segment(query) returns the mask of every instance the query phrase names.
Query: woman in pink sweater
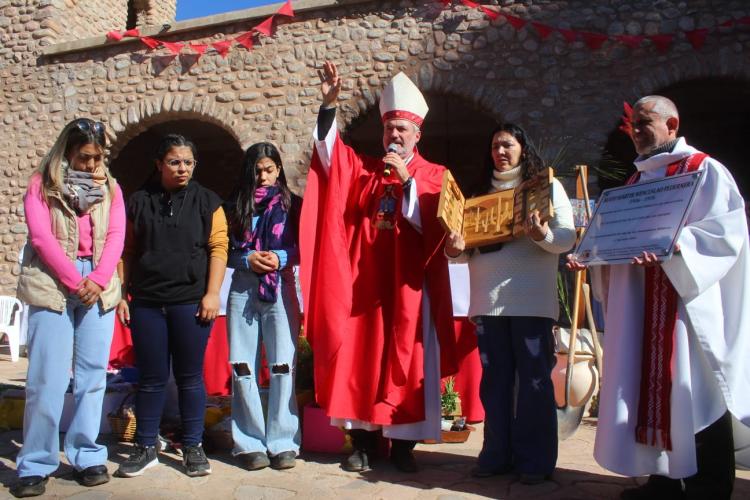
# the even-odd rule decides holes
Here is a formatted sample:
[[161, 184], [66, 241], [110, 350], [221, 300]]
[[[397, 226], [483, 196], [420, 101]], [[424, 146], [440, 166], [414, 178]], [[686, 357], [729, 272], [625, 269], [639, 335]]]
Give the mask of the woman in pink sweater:
[[42, 495], [47, 479], [59, 466], [59, 425], [72, 365], [74, 407], [73, 416], [64, 440], [64, 451], [69, 462], [77, 471], [78, 480], [88, 487], [108, 482], [106, 447], [97, 444], [106, 380], [106, 372], [113, 329], [114, 309], [120, 298], [120, 284], [115, 269], [123, 249], [125, 221], [124, 205], [121, 191], [104, 164], [105, 137], [103, 123], [78, 118], [66, 126], [30, 180], [24, 203], [29, 235], [18, 286], [18, 297], [29, 305], [28, 368], [24, 425], [24, 444], [17, 457], [18, 481], [10, 490], [17, 497]]

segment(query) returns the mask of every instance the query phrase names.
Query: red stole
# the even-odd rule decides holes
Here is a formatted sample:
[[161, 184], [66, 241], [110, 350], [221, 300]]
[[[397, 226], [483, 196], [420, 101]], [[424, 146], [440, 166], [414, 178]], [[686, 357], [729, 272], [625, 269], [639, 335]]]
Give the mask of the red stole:
[[315, 151], [309, 172], [300, 225], [301, 281], [303, 290], [306, 334], [313, 348], [316, 399], [331, 417], [355, 419], [385, 425], [424, 421], [424, 380], [421, 302], [424, 285], [427, 290], [440, 345], [442, 375], [458, 371], [455, 356], [456, 334], [453, 326], [448, 265], [442, 251], [444, 232], [436, 218], [443, 167], [426, 161], [417, 152], [407, 168], [417, 183], [422, 229], [420, 235], [402, 215], [403, 190], [395, 175], [384, 178], [382, 160], [358, 155], [337, 137], [332, 153], [330, 172], [326, 174]]
[[[661, 266], [645, 267], [645, 297], [641, 376], [638, 415], [636, 430], [636, 441], [643, 444], [655, 446], [668, 450], [672, 450], [670, 430], [672, 377], [671, 366], [675, 337], [675, 329], [677, 317], [678, 295]], [[697, 153], [669, 165], [665, 177], [697, 170], [707, 155], [703, 153]], [[636, 173], [628, 181], [628, 185], [638, 182], [640, 174]]]

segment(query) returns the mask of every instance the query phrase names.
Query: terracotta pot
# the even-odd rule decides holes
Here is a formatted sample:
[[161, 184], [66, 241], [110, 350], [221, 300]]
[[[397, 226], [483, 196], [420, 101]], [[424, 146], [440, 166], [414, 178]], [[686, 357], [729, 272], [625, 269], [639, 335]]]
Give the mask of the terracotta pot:
[[[584, 406], [598, 389], [598, 374], [594, 357], [590, 355], [583, 355], [577, 354], [575, 358], [575, 362], [573, 366], [573, 375], [571, 381], [571, 385], [569, 405], [577, 407]], [[555, 399], [559, 408], [565, 405], [565, 387], [568, 356], [566, 353], [557, 353], [557, 362], [552, 372], [552, 379], [554, 387]]]

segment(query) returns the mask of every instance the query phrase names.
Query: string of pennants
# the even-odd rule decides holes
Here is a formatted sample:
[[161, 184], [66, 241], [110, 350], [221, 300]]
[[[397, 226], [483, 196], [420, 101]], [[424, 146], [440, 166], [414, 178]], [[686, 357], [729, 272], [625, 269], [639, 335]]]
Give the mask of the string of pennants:
[[[622, 44], [634, 50], [647, 40], [661, 53], [668, 52], [678, 33], [643, 35], [608, 35], [601, 33], [561, 28], [534, 21], [529, 21], [520, 17], [490, 8], [470, 0], [459, 0], [460, 4], [470, 8], [479, 8], [491, 21], [503, 17], [517, 32], [529, 25], [536, 31], [541, 40], [545, 40], [557, 31], [569, 44], [581, 39], [592, 50], [598, 50], [608, 41]], [[245, 33], [208, 44], [180, 42], [169, 42], [141, 35], [138, 28], [122, 31], [111, 31], [106, 34], [107, 40], [118, 41], [128, 37], [137, 38], [151, 50], [163, 47], [173, 54], [178, 55], [186, 48], [201, 57], [211, 47], [224, 59], [235, 43], [251, 51], [253, 47], [253, 40], [256, 35], [273, 36], [274, 20], [277, 16], [293, 18], [294, 14], [291, 0], [287, 1], [272, 15]], [[750, 15], [739, 18], [727, 20], [710, 28], [703, 28], [681, 31], [695, 50], [699, 50], [704, 44], [708, 34], [721, 28], [732, 28], [736, 26], [750, 26]], [[455, 0], [438, 0], [445, 7], [451, 7]]]
[[[649, 40], [659, 52], [663, 53], [667, 51], [675, 40], [677, 33], [646, 35], [608, 35], [601, 33], [560, 28], [534, 21], [528, 21], [520, 17], [492, 9], [470, 0], [458, 0], [466, 7], [480, 9], [491, 21], [503, 17], [517, 32], [529, 24], [534, 29], [543, 41], [557, 31], [568, 44], [581, 39], [591, 50], [598, 50], [608, 41], [620, 43], [632, 49], [638, 48], [644, 41]], [[704, 44], [708, 34], [721, 28], [731, 28], [737, 26], [750, 26], [750, 15], [741, 18], [727, 20], [711, 28], [703, 28], [681, 31], [695, 50], [699, 50]], [[449, 7], [453, 4], [453, 0], [439, 0], [444, 7]]]
[[293, 18], [294, 14], [291, 0], [286, 0], [285, 4], [280, 7], [275, 13], [245, 33], [207, 44], [180, 42], [169, 42], [141, 35], [138, 28], [122, 31], [111, 31], [106, 34], [107, 40], [118, 41], [128, 37], [137, 38], [152, 51], [164, 46], [172, 55], [178, 55], [186, 48], [198, 56], [198, 59], [211, 48], [217, 52], [222, 58], [226, 58], [231, 48], [236, 44], [244, 47], [248, 50], [252, 50], [254, 43], [253, 39], [256, 35], [273, 36], [274, 21], [277, 16]]

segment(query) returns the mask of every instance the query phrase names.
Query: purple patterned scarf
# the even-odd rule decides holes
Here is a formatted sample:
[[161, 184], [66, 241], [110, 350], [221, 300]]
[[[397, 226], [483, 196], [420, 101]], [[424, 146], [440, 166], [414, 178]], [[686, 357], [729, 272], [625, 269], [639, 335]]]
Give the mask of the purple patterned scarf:
[[[282, 202], [280, 189], [277, 185], [267, 187], [257, 187], [254, 193], [255, 214], [259, 217], [252, 232], [246, 230], [243, 247], [259, 251], [279, 250], [283, 248], [282, 239], [287, 220], [287, 212]], [[259, 299], [265, 302], [276, 302], [280, 271], [276, 270], [259, 276], [260, 280], [259, 287]]]

